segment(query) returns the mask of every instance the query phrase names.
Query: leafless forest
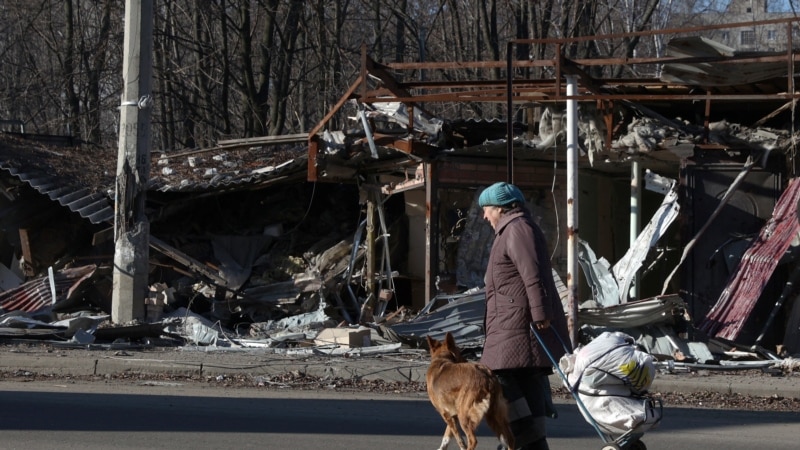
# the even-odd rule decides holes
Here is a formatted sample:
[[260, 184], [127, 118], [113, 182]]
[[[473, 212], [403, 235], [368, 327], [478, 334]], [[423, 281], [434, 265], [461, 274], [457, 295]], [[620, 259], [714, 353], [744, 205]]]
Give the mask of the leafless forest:
[[[305, 132], [314, 126], [357, 77], [363, 44], [374, 61], [386, 62], [505, 60], [506, 43], [512, 39], [586, 36], [691, 25], [694, 18], [723, 10], [727, 1], [673, 0], [411, 0], [154, 0], [154, 76], [153, 147], [162, 151], [210, 146], [220, 139]], [[71, 135], [88, 144], [115, 149], [118, 129], [118, 108], [121, 94], [125, 2], [118, 0], [0, 0], [0, 116], [5, 126], [23, 126], [26, 133]], [[587, 41], [563, 50], [568, 57], [658, 54], [663, 43], [644, 38], [621, 40], [613, 47], [602, 47], [598, 41]], [[426, 105], [433, 111], [452, 117], [491, 118], [499, 112], [492, 104]], [[495, 79], [506, 75], [496, 68], [440, 73], [425, 71], [405, 75], [429, 79]], [[518, 45], [516, 58], [546, 58], [544, 47]], [[602, 76], [629, 77], [653, 75], [632, 73], [603, 73]], [[346, 126], [346, 117], [335, 117], [331, 126]], [[790, 11], [793, 0], [773, 2]], [[550, 75], [530, 73], [531, 78]]]

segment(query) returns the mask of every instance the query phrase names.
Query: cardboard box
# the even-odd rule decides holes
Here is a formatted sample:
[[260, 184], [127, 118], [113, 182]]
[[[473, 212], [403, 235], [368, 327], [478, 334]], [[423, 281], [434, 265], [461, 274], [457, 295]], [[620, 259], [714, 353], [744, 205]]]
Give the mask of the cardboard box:
[[314, 343], [319, 346], [324, 346], [337, 345], [343, 347], [367, 347], [371, 345], [370, 333], [370, 329], [365, 327], [359, 327], [358, 329], [346, 328], [328, 328], [321, 331], [317, 336]]

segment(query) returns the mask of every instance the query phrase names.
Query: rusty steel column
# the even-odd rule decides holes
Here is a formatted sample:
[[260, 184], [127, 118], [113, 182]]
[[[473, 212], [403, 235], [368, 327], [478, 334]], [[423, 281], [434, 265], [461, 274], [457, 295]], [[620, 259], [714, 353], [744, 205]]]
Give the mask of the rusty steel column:
[[[787, 82], [788, 80], [787, 92], [795, 93], [795, 77], [790, 74], [794, 74], [795, 60], [794, 56], [793, 37], [794, 23], [789, 22], [786, 29], [787, 51]], [[797, 143], [793, 138], [789, 158], [789, 172], [790, 178], [797, 177], [798, 173]], [[795, 112], [798, 99], [796, 97], [792, 99], [791, 114], [791, 136], [795, 136]]]
[[426, 304], [436, 296], [436, 277], [438, 276], [439, 250], [439, 219], [437, 174], [435, 162], [424, 163], [425, 176], [426, 198], [426, 253], [425, 284]]
[[[375, 193], [372, 188], [378, 184], [371, 184], [366, 191], [367, 206], [366, 211], [366, 264], [364, 278], [365, 288], [367, 296], [363, 304], [359, 320], [373, 321], [372, 314], [373, 309], [376, 302], [376, 283], [375, 278], [376, 256], [376, 249], [375, 216], [376, 204]], [[376, 182], [375, 177], [371, 177], [370, 182]]]
[[507, 106], [506, 104], [507, 112], [507, 182], [513, 184], [514, 182], [514, 156], [513, 147], [514, 143], [513, 128], [513, 66], [512, 62], [513, 42], [507, 43], [507, 65], [506, 69], [507, 83]]
[[[579, 237], [578, 226], [578, 133], [577, 100], [567, 98], [567, 156], [567, 231], [568, 235], [567, 256], [567, 281], [569, 308], [567, 318], [570, 336], [573, 347], [577, 346], [578, 340], [578, 328], [577, 313], [579, 301], [578, 292], [579, 267], [577, 254]], [[567, 82], [566, 93], [568, 97], [577, 95], [577, 77], [572, 74], [565, 77]]]

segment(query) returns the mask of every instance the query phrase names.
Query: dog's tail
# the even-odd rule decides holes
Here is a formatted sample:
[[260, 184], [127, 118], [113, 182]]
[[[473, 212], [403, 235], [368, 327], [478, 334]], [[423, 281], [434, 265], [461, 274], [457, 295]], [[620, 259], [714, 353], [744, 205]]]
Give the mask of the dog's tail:
[[514, 437], [509, 422], [508, 415], [507, 402], [502, 392], [502, 387], [497, 383], [492, 393], [490, 399], [489, 407], [486, 416], [487, 424], [499, 439], [502, 445], [507, 449], [515, 449]]

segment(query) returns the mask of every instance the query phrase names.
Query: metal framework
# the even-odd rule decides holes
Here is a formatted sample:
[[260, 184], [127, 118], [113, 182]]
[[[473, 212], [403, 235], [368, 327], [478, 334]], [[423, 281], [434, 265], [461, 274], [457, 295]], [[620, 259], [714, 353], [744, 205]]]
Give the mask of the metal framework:
[[[800, 95], [795, 90], [794, 76], [798, 51], [794, 49], [792, 37], [800, 18], [783, 18], [769, 20], [705, 26], [568, 38], [513, 40], [507, 43], [507, 61], [495, 61], [378, 63], [367, 55], [366, 45], [362, 45], [360, 75], [329, 112], [309, 133], [308, 180], [318, 180], [317, 168], [318, 134], [332, 117], [352, 98], [366, 104], [391, 101], [405, 104], [409, 111], [409, 131], [413, 126], [413, 107], [422, 108], [427, 103], [484, 102], [507, 103], [509, 133], [512, 137], [512, 112], [515, 104], [554, 103], [576, 100], [580, 102], [596, 102], [604, 114], [608, 132], [606, 143], [610, 145], [613, 119], [611, 113], [614, 102], [705, 102], [706, 123], [712, 102], [779, 102], [781, 109], [792, 108]], [[684, 36], [722, 29], [749, 28], [768, 25], [786, 26], [786, 52], [762, 53], [743, 52], [731, 55], [707, 56], [674, 56], [627, 58], [599, 58], [567, 59], [563, 50], [576, 43], [592, 40], [630, 39], [648, 36]], [[656, 78], [627, 78], [597, 79], [588, 74], [594, 67], [649, 65], [663, 66], [669, 64], [730, 66], [732, 74], [737, 66], [752, 64], [786, 64], [785, 85], [772, 81], [733, 86], [705, 86], [697, 90], [698, 84], [666, 82]], [[505, 69], [506, 79], [439, 81], [412, 80], [400, 81], [392, 74], [418, 70], [451, 71], [461, 69]], [[412, 155], [425, 158], [427, 145], [411, 140], [377, 135], [383, 144]], [[513, 48], [519, 45], [546, 46], [552, 58], [515, 60]], [[579, 89], [575, 95], [567, 96], [564, 77], [568, 75], [578, 76]], [[525, 69], [538, 68], [540, 73], [550, 73], [551, 77], [534, 79], [521, 76]], [[509, 138], [509, 152], [512, 144]]]
[[[430, 162], [430, 147], [413, 137], [415, 108], [424, 111], [426, 103], [488, 102], [505, 104], [507, 117], [507, 147], [508, 181], [513, 182], [514, 146], [513, 121], [515, 105], [564, 104], [574, 111], [578, 102], [595, 102], [606, 126], [605, 147], [611, 148], [614, 128], [614, 103], [636, 103], [638, 110], [649, 109], [652, 114], [659, 114], [645, 105], [663, 105], [673, 103], [692, 103], [704, 106], [703, 125], [708, 136], [712, 102], [739, 107], [747, 101], [748, 109], [757, 102], [765, 102], [768, 113], [761, 121], [786, 110], [792, 109], [792, 135], [794, 135], [794, 108], [799, 95], [795, 90], [796, 57], [800, 51], [794, 50], [792, 39], [799, 17], [688, 28], [557, 39], [514, 40], [507, 42], [507, 61], [428, 62], [379, 64], [367, 55], [366, 46], [362, 45], [360, 75], [335, 105], [309, 133], [308, 181], [318, 181], [319, 133], [331, 118], [352, 98], [363, 104], [397, 102], [404, 104], [408, 111], [408, 137], [371, 135], [370, 144], [376, 143], [404, 152], [416, 161]], [[749, 28], [769, 25], [786, 27], [787, 51], [769, 53], [703, 52], [697, 57], [690, 51], [681, 56], [629, 58], [596, 58], [568, 59], [564, 51], [576, 43], [591, 40], [631, 39], [646, 36], [686, 36], [718, 29]], [[431, 299], [435, 294], [433, 280], [437, 271], [435, 265], [438, 260], [438, 221], [436, 164], [424, 164], [426, 196], [426, 244], [425, 291]], [[591, 75], [615, 66], [631, 69], [635, 66], [689, 68], [688, 75], [672, 82], [657, 78], [596, 78]], [[405, 79], [403, 72], [431, 70], [445, 72], [463, 69], [493, 69], [496, 79], [442, 81]], [[577, 198], [570, 188], [577, 178], [576, 166], [569, 156], [578, 146], [567, 137], [569, 238], [568, 251], [574, 253], [577, 234]], [[577, 258], [569, 256], [567, 276], [570, 306], [571, 341], [576, 342], [577, 280]], [[549, 59], [514, 59], [514, 47], [520, 45], [537, 45], [550, 55]], [[797, 172], [794, 147], [788, 156], [793, 176]], [[710, 148], [715, 145], [705, 142], [697, 146]], [[701, 38], [701, 42], [715, 48], [720, 48]], [[529, 76], [536, 68], [540, 78]], [[498, 75], [505, 68], [505, 80]], [[574, 117], [570, 126], [578, 128]], [[666, 119], [679, 127], [683, 124]]]

